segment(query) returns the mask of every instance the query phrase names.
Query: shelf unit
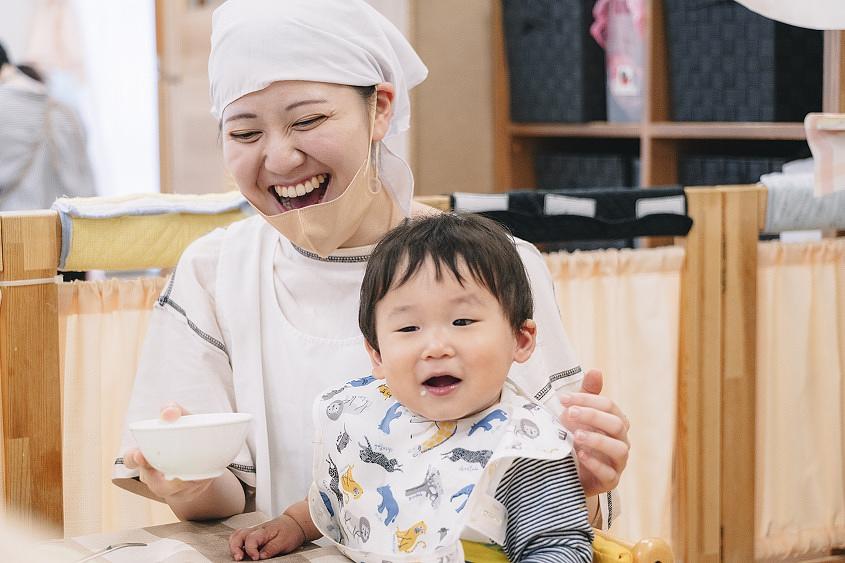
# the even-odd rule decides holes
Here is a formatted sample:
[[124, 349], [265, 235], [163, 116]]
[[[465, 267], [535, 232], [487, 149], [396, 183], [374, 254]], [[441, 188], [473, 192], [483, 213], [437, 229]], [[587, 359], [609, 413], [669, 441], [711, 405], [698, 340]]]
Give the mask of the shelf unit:
[[[503, 31], [501, 2], [496, 2], [493, 16], [494, 78], [494, 121], [496, 130], [494, 167], [495, 191], [500, 192], [510, 189], [536, 187], [533, 160], [538, 145], [551, 139], [627, 139], [639, 141], [639, 156], [641, 160], [640, 184], [645, 187], [678, 183], [678, 159], [685, 147], [692, 143], [716, 148], [715, 140], [734, 141], [780, 142], [805, 140], [803, 123], [725, 122], [672, 122], [670, 117], [668, 59], [662, 0], [647, 0], [647, 13], [645, 53], [645, 99], [643, 120], [639, 123], [588, 122], [579, 124], [567, 123], [512, 123], [509, 116], [509, 88]], [[845, 91], [842, 84], [845, 79], [845, 32], [827, 31], [824, 41], [823, 111], [845, 112]]]
[[[503, 33], [501, 1], [496, 0], [493, 13], [494, 111], [495, 140], [494, 145], [494, 191], [503, 192], [515, 188], [536, 188], [533, 160], [540, 144], [555, 142], [577, 146], [586, 144], [636, 147], [640, 160], [640, 185], [645, 187], [678, 184], [679, 157], [691, 148], [713, 151], [729, 147], [748, 146], [750, 152], [805, 141], [804, 123], [722, 122], [671, 122], [668, 57], [662, 0], [646, 0], [645, 84], [643, 120], [638, 123], [512, 123], [509, 117], [509, 85]], [[675, 454], [672, 542], [676, 558], [681, 561], [753, 561], [754, 525], [754, 464], [753, 439], [741, 432], [722, 433], [722, 444], [699, 444], [703, 450], [690, 451], [683, 438], [694, 433], [695, 411], [706, 398], [696, 398], [697, 404], [679, 404], [678, 437], [679, 450]], [[822, 102], [822, 111], [845, 113], [845, 31], [826, 31], [824, 36]], [[721, 448], [731, 454], [720, 461], [720, 471], [703, 479], [699, 468], [694, 461], [713, 454], [712, 448]], [[731, 222], [738, 224], [748, 210], [734, 211]], [[649, 246], [672, 241], [651, 239]], [[692, 392], [688, 389], [679, 389], [679, 397]], [[748, 400], [747, 395], [725, 402]], [[715, 205], [721, 201], [717, 198], [706, 205]]]

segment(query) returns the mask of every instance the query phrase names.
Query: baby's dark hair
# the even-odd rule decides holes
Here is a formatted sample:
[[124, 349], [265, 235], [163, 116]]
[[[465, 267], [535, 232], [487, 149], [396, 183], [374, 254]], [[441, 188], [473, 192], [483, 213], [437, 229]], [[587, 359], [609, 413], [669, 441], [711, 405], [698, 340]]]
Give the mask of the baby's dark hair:
[[376, 332], [375, 311], [377, 305], [391, 289], [401, 287], [419, 271], [428, 258], [432, 259], [437, 280], [442, 279], [444, 267], [463, 285], [464, 279], [459, 270], [462, 264], [477, 283], [490, 291], [500, 304], [505, 315], [516, 333], [533, 314], [533, 303], [530, 284], [522, 261], [510, 236], [498, 223], [477, 215], [444, 213], [407, 219], [385, 235], [375, 248], [368, 262], [361, 289], [359, 312], [359, 326], [365, 338], [375, 350], [379, 350]]

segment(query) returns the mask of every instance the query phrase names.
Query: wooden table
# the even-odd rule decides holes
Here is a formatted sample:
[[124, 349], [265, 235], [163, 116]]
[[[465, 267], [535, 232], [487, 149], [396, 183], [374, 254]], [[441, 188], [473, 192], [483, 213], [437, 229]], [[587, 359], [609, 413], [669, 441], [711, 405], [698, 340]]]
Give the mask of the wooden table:
[[[140, 562], [197, 563], [232, 561], [228, 546], [228, 538], [235, 529], [256, 525], [268, 519], [263, 513], [255, 512], [235, 516], [225, 520], [202, 522], [182, 522], [129, 530], [76, 537], [43, 544], [41, 557], [37, 552], [32, 560], [77, 561], [93, 555], [109, 546], [126, 542], [143, 543], [147, 546], [129, 547], [119, 549], [90, 560], [91, 562], [132, 563]], [[296, 552], [264, 561], [284, 561], [288, 563], [345, 563], [349, 561], [335, 549], [309, 544]]]

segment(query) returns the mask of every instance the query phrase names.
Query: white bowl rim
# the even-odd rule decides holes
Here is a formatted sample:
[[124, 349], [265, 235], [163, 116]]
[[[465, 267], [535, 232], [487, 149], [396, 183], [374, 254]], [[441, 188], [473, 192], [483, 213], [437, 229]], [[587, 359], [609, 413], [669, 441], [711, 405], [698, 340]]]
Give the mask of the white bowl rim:
[[131, 431], [180, 429], [224, 426], [248, 422], [253, 419], [253, 415], [249, 413], [204, 413], [200, 414], [194, 414], [184, 415], [172, 422], [163, 420], [159, 418], [142, 420], [131, 423], [128, 426]]

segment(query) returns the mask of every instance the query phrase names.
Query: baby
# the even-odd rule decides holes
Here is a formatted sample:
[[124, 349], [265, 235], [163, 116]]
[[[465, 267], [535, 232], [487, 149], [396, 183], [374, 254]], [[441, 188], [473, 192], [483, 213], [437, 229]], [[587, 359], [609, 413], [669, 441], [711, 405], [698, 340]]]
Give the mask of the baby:
[[553, 415], [519, 392], [507, 377], [513, 362], [526, 362], [535, 348], [536, 332], [529, 281], [512, 239], [495, 223], [480, 216], [441, 214], [407, 220], [384, 237], [370, 257], [361, 289], [359, 322], [373, 366], [372, 374], [325, 392], [315, 403], [314, 480], [307, 499], [288, 508], [282, 516], [257, 528], [235, 532], [230, 543], [234, 559], [266, 557], [291, 551], [305, 542], [325, 535], [350, 559], [361, 562], [412, 561], [463, 562], [480, 550], [501, 549], [510, 561], [592, 561], [592, 532], [572, 453], [572, 439]]

